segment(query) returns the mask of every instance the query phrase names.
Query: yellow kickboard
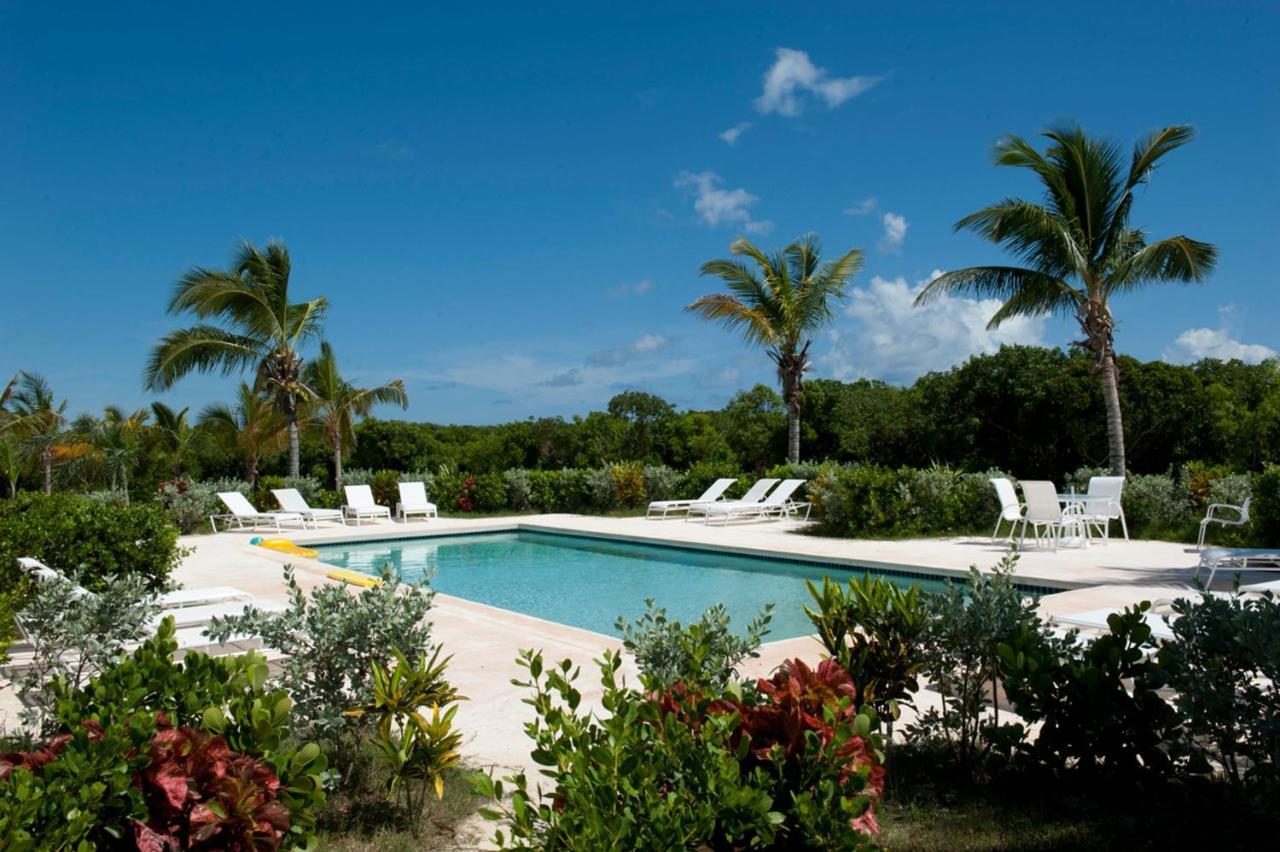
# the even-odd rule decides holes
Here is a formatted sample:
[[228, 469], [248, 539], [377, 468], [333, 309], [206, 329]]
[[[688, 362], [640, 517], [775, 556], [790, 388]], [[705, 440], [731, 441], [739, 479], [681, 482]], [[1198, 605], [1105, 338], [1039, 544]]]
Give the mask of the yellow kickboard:
[[264, 539], [257, 544], [260, 546], [278, 551], [308, 558], [318, 558], [318, 551], [311, 549], [298, 546], [288, 539]]
[[362, 573], [345, 569], [333, 569], [326, 574], [327, 578], [366, 587], [376, 586], [382, 583], [382, 579]]

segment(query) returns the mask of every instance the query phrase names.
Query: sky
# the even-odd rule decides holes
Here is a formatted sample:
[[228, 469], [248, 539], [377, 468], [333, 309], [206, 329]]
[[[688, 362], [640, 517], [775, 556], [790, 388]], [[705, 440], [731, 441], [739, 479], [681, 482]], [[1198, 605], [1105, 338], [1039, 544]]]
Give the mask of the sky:
[[[1033, 318], [986, 330], [995, 303], [953, 298], [915, 310], [917, 290], [938, 271], [1009, 260], [999, 249], [951, 227], [963, 215], [1007, 196], [1039, 197], [1027, 174], [991, 166], [991, 146], [1005, 132], [1028, 136], [1066, 120], [1125, 145], [1161, 125], [1194, 124], [1198, 138], [1168, 157], [1138, 196], [1132, 221], [1154, 237], [1183, 233], [1219, 246], [1220, 265], [1207, 284], [1161, 286], [1116, 301], [1118, 349], [1142, 359], [1269, 358], [1280, 349], [1274, 247], [1280, 227], [1279, 3], [1120, 3], [1005, 3], [407, 4], [403, 5], [0, 3], [0, 374], [28, 370], [45, 375], [73, 413], [149, 403], [140, 372], [159, 336], [191, 322], [164, 312], [176, 279], [192, 265], [224, 267], [239, 240], [284, 239], [292, 254], [295, 298], [328, 297], [326, 332], [348, 377], [362, 384], [403, 378], [411, 401], [406, 417], [448, 423], [486, 423], [599, 410], [620, 389], [650, 390], [685, 408], [720, 407], [737, 391], [773, 379], [765, 356], [682, 309], [718, 284], [697, 272], [741, 235], [771, 249], [812, 231], [830, 256], [856, 246], [866, 254], [847, 301], [814, 343], [814, 377], [907, 382], [1008, 342], [1063, 345], [1079, 335], [1065, 320]], [[231, 396], [235, 378], [190, 377], [158, 398], [194, 410]]]

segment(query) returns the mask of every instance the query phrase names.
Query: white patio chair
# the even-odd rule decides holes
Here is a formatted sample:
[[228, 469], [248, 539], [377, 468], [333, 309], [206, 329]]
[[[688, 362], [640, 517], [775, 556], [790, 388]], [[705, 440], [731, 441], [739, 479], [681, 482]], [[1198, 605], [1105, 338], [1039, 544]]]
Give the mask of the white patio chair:
[[310, 521], [314, 529], [317, 525], [320, 520], [336, 521], [346, 526], [346, 521], [342, 512], [337, 509], [321, 508], [312, 508], [298, 490], [293, 488], [272, 489], [272, 493], [284, 511], [291, 512], [301, 515], [305, 521]]
[[273, 527], [279, 533], [284, 523], [296, 523], [305, 530], [305, 521], [299, 513], [281, 511], [261, 512], [254, 507], [243, 494], [237, 491], [232, 492], [220, 492], [216, 495], [228, 509], [228, 513], [211, 515], [210, 519], [213, 531], [217, 532], [216, 520], [222, 520], [226, 524], [232, 521], [236, 523], [238, 528], [243, 529], [246, 522], [251, 523], [254, 530], [260, 529], [260, 524], [266, 524]]
[[1125, 540], [1129, 539], [1126, 521], [1122, 506], [1122, 493], [1125, 477], [1121, 476], [1090, 477], [1088, 489], [1082, 500], [1086, 521], [1091, 528], [1098, 530], [1104, 542], [1109, 541], [1109, 526], [1111, 521], [1118, 520], [1121, 524]]
[[403, 521], [407, 521], [409, 516], [419, 514], [427, 518], [438, 517], [437, 506], [428, 500], [424, 482], [398, 483], [400, 500], [397, 504], [396, 511], [397, 516]]
[[1226, 569], [1239, 573], [1251, 571], [1258, 572], [1280, 572], [1280, 549], [1209, 547], [1202, 551], [1200, 561], [1195, 576], [1199, 577], [1201, 571], [1207, 568], [1210, 572], [1205, 587], [1211, 587], [1217, 571]]
[[[1216, 503], [1209, 506], [1205, 516], [1200, 523], [1197, 544], [1197, 550], [1204, 550], [1204, 542], [1209, 525], [1215, 523], [1224, 527], [1233, 526], [1242, 526], [1250, 523], [1250, 509], [1252, 497], [1250, 494], [1240, 506]], [[1224, 512], [1234, 513], [1234, 517], [1220, 514]]]
[[713, 519], [721, 519], [726, 524], [734, 518], [753, 518], [757, 519], [770, 518], [780, 519], [794, 515], [796, 506], [805, 506], [809, 504], [794, 504], [790, 497], [807, 481], [802, 479], [790, 479], [782, 482], [764, 499], [754, 503], [731, 501], [710, 504], [705, 509], [705, 523], [710, 524]]
[[729, 487], [737, 481], [733, 478], [718, 479], [697, 498], [690, 500], [666, 500], [649, 502], [645, 518], [652, 519], [656, 517], [666, 519], [670, 513], [682, 511], [687, 514], [692, 506], [697, 505], [714, 503], [720, 501]]
[[[240, 601], [247, 603], [254, 601], [253, 595], [238, 588], [227, 586], [209, 586], [205, 587], [184, 588], [160, 594], [157, 599], [159, 604], [166, 609], [175, 609], [189, 607], [196, 607]], [[38, 580], [44, 582], [57, 578], [69, 581], [64, 575], [36, 559], [29, 557], [21, 557], [17, 559], [19, 567], [31, 574]]]
[[[1078, 613], [1051, 616], [1051, 620], [1055, 623], [1063, 625], [1101, 631], [1109, 631], [1109, 625], [1107, 620], [1110, 615], [1123, 613], [1125, 608], [1101, 608]], [[1149, 611], [1143, 614], [1143, 620], [1151, 630], [1153, 639], [1163, 642], [1173, 641], [1176, 637], [1163, 615]], [[1177, 616], [1170, 616], [1171, 620]]]
[[994, 487], [1000, 503], [1000, 508], [992, 536], [993, 543], [997, 540], [999, 528], [1003, 522], [1008, 521], [1011, 525], [1006, 540], [1012, 540], [1018, 524], [1023, 518], [1024, 506], [1018, 499], [1012, 482], [1007, 478], [990, 478], [990, 482]]
[[723, 507], [730, 504], [747, 505], [759, 503], [779, 480], [775, 478], [758, 480], [742, 497], [735, 500], [720, 501], [707, 504], [693, 504], [689, 508], [686, 520], [690, 520], [695, 515], [704, 515], [712, 507]]
[[382, 516], [391, 521], [391, 511], [388, 507], [375, 503], [370, 486], [366, 485], [346, 485], [344, 489], [347, 501], [343, 509], [347, 517], [354, 517], [358, 526], [364, 518], [376, 519]]
[[1055, 486], [1052, 482], [1023, 480], [1021, 484], [1023, 491], [1025, 510], [1021, 523], [1020, 549], [1024, 546], [1028, 525], [1032, 530], [1037, 545], [1043, 544], [1045, 536], [1051, 541], [1055, 552], [1063, 538], [1078, 537], [1083, 545], [1087, 544], [1087, 528], [1085, 517], [1077, 505], [1068, 506], [1065, 510], [1059, 502]]

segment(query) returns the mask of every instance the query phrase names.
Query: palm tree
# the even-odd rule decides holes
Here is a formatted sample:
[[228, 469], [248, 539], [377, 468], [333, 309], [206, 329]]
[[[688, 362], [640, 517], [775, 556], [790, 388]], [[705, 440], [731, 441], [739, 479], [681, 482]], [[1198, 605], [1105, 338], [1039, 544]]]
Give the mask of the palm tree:
[[53, 468], [58, 452], [59, 442], [65, 418], [66, 401], [57, 402], [49, 383], [40, 375], [22, 371], [18, 376], [16, 388], [11, 393], [9, 398], [12, 414], [9, 426], [23, 436], [26, 450], [38, 454], [43, 474], [44, 494], [51, 494], [53, 489]]
[[172, 460], [174, 477], [181, 476], [183, 469], [185, 457], [191, 446], [195, 433], [188, 420], [188, 408], [175, 411], [164, 403], [157, 401], [152, 403], [151, 409], [154, 420], [154, 428], [160, 445]]
[[855, 248], [834, 260], [821, 264], [817, 236], [808, 235], [793, 242], [779, 253], [767, 254], [742, 237], [732, 244], [731, 253], [751, 259], [756, 268], [743, 261], [728, 259], [710, 261], [702, 266], [700, 274], [720, 277], [730, 292], [705, 295], [685, 308], [709, 320], [715, 320], [743, 334], [747, 342], [763, 347], [776, 366], [789, 414], [788, 458], [792, 464], [799, 463], [801, 398], [803, 393], [803, 375], [812, 367], [808, 356], [813, 334], [833, 318], [833, 300], [843, 299], [850, 279], [862, 265], [862, 252]]
[[346, 381], [340, 374], [332, 348], [328, 342], [321, 342], [321, 355], [306, 365], [303, 374], [303, 381], [312, 394], [309, 404], [312, 414], [318, 421], [325, 443], [333, 453], [335, 491], [342, 487], [342, 463], [344, 447], [353, 447], [356, 441], [354, 418], [367, 416], [375, 404], [395, 404], [407, 409], [408, 400], [403, 382], [397, 379], [373, 388], [358, 388]]
[[1151, 283], [1203, 281], [1215, 267], [1217, 248], [1181, 235], [1149, 243], [1144, 233], [1129, 224], [1135, 188], [1145, 184], [1160, 158], [1192, 139], [1192, 128], [1177, 125], [1154, 131], [1135, 145], [1126, 174], [1120, 147], [1111, 142], [1087, 137], [1080, 127], [1055, 128], [1042, 134], [1051, 141], [1043, 154], [1022, 138], [1010, 135], [996, 144], [995, 164], [1031, 169], [1045, 188], [1042, 205], [1011, 197], [960, 219], [955, 229], [969, 229], [1018, 255], [1024, 266], [986, 266], [950, 271], [931, 282], [915, 300], [918, 306], [949, 292], [1004, 300], [988, 324], [992, 328], [1015, 316], [1073, 315], [1084, 333], [1084, 344], [1101, 379], [1106, 412], [1110, 468], [1117, 475], [1124, 475], [1126, 464], [1111, 297]]
[[[180, 278], [168, 310], [175, 315], [190, 311], [201, 323], [169, 333], [154, 350], [143, 375], [147, 389], [164, 391], [189, 372], [220, 372], [226, 375], [249, 368], [256, 371], [255, 388], [268, 394], [287, 425], [290, 475], [297, 476], [299, 465], [298, 405], [309, 395], [301, 380], [303, 360], [299, 352], [302, 344], [319, 333], [328, 302], [322, 297], [299, 303], [289, 302], [290, 257], [284, 243], [271, 239], [263, 251], [244, 241], [236, 252], [231, 270], [223, 271], [195, 267]], [[221, 326], [203, 321], [212, 319], [221, 320]]]
[[141, 450], [140, 443], [141, 435], [149, 415], [145, 410], [138, 410], [129, 415], [116, 406], [107, 406], [101, 419], [86, 415], [78, 417], [71, 430], [87, 449], [85, 456], [102, 469], [109, 478], [111, 490], [122, 489], [125, 505], [129, 505], [129, 474], [137, 462]]
[[18, 376], [11, 379], [0, 393], [0, 474], [8, 481], [8, 497], [15, 497], [17, 492], [17, 482], [26, 460], [24, 449], [16, 427], [18, 417], [8, 408], [18, 383]]
[[205, 408], [200, 417], [200, 425], [208, 430], [230, 451], [239, 456], [242, 461], [245, 477], [251, 488], [256, 485], [259, 465], [262, 458], [283, 448], [286, 442], [286, 431], [284, 419], [271, 400], [241, 381], [235, 403], [230, 405], [223, 403], [213, 404]]

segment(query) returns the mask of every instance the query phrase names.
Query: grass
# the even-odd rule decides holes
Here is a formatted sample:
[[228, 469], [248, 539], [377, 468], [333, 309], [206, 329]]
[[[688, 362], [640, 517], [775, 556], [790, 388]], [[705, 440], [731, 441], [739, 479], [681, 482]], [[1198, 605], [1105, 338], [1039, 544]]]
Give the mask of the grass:
[[406, 824], [406, 816], [390, 805], [379, 784], [360, 784], [361, 792], [354, 795], [332, 793], [320, 821], [319, 848], [339, 852], [388, 852], [474, 848], [473, 838], [459, 837], [459, 828], [487, 801], [473, 794], [467, 778], [474, 770], [462, 768], [451, 770], [447, 774], [443, 800], [429, 798], [421, 820], [415, 825]]

